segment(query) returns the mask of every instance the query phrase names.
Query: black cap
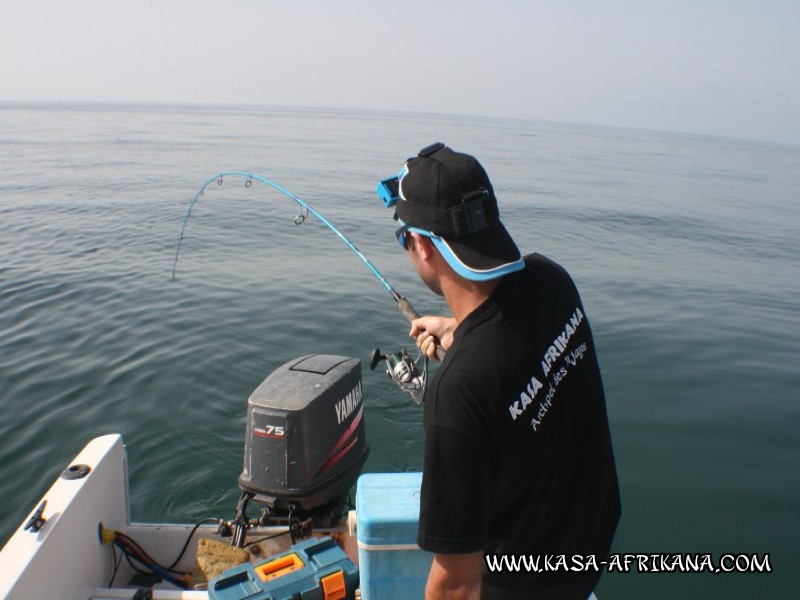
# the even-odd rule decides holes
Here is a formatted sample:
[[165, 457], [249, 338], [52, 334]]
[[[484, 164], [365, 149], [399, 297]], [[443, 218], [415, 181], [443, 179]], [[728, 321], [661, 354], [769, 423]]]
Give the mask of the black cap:
[[422, 149], [417, 157], [408, 160], [400, 174], [399, 199], [396, 205], [396, 217], [411, 228], [432, 235], [433, 242], [456, 272], [468, 279], [479, 280], [492, 279], [523, 268], [524, 264], [519, 250], [501, 221], [494, 191], [485, 170], [474, 157], [454, 151], [440, 142]]

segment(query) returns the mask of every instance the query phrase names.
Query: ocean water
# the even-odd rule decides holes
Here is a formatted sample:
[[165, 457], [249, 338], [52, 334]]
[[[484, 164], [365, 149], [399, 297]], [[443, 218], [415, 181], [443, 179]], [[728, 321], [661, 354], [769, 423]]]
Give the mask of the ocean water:
[[537, 122], [433, 115], [280, 108], [0, 104], [0, 526], [2, 544], [55, 478], [92, 436], [122, 432], [128, 448], [133, 519], [192, 522], [208, 516], [233, 517], [241, 468], [247, 396], [269, 372], [294, 357], [319, 351], [362, 358], [371, 471], [421, 469], [421, 411], [366, 364], [374, 346], [391, 351], [410, 344], [407, 325], [386, 291], [339, 239], [312, 217], [297, 227], [298, 206], [269, 188], [233, 177], [211, 186], [194, 207], [173, 281], [170, 276], [180, 224], [199, 185], [223, 170], [242, 169], [270, 178], [309, 202], [351, 238], [392, 284], [424, 313], [441, 312], [446, 306], [418, 281], [393, 235], [394, 223], [373, 194], [377, 180], [391, 175], [422, 146], [438, 140], [478, 156], [492, 177], [504, 221], [524, 252], [540, 251], [568, 268], [581, 291], [598, 345], [622, 490], [623, 516], [612, 550], [618, 553], [769, 554], [771, 574], [611, 573], [600, 582], [599, 598], [796, 598], [800, 517], [800, 147], [677, 134]]

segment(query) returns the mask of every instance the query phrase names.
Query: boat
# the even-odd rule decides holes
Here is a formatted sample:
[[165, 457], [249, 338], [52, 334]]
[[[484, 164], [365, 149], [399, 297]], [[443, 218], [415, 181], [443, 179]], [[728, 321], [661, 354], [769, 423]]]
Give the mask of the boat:
[[[354, 358], [326, 355], [308, 355], [289, 361], [266, 378], [249, 397], [243, 470], [237, 481], [242, 493], [233, 519], [189, 524], [131, 522], [127, 454], [122, 435], [115, 433], [94, 437], [68, 464], [0, 551], [0, 598], [27, 600], [45, 599], [94, 600], [128, 599], [145, 600], [259, 598], [281, 600], [268, 591], [278, 583], [297, 580], [297, 585], [318, 586], [324, 573], [308, 559], [296, 559], [311, 547], [337, 552], [339, 570], [350, 577], [354, 568], [357, 579], [303, 598], [334, 599], [412, 597], [421, 595], [432, 557], [415, 546], [420, 473], [360, 474], [369, 450], [365, 440], [360, 361]], [[276, 558], [294, 557], [292, 565], [266, 574], [265, 565], [276, 564]], [[356, 487], [355, 512], [346, 505], [351, 488]], [[247, 516], [248, 505], [260, 508], [260, 517]]]

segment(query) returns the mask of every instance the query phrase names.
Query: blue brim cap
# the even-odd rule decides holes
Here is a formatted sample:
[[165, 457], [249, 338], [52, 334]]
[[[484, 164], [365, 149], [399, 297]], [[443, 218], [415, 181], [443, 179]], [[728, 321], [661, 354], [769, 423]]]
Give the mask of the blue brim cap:
[[519, 250], [500, 219], [496, 199], [489, 178], [480, 164], [473, 156], [455, 152], [443, 144], [437, 143], [422, 149], [417, 157], [408, 160], [399, 177], [399, 196], [396, 206], [396, 218], [410, 225], [410, 230], [429, 236], [448, 263], [459, 275], [472, 280], [486, 280], [495, 278], [524, 268], [524, 262]]

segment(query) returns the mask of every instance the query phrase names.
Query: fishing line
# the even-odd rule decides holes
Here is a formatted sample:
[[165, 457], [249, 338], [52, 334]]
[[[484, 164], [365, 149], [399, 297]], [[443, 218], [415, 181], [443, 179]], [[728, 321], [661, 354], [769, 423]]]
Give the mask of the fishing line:
[[[276, 183], [259, 175], [243, 171], [226, 171], [216, 175], [204, 183], [195, 195], [190, 204], [185, 215], [177, 243], [172, 272], [172, 277], [174, 281], [181, 243], [185, 236], [185, 230], [193, 208], [200, 197], [204, 195], [206, 188], [215, 182], [221, 186], [226, 176], [237, 176], [245, 178], [245, 188], [251, 188], [254, 181], [258, 181], [267, 185], [289, 198], [300, 206], [300, 212], [294, 221], [296, 225], [302, 225], [309, 213], [312, 214], [341, 239], [350, 250], [355, 253], [391, 295], [400, 311], [406, 318], [410, 322], [419, 317], [419, 315], [408, 300], [400, 295], [391, 285], [370, 260], [337, 228], [326, 218], [309, 204], [288, 190]], [[444, 357], [444, 350], [439, 346], [436, 353], [442, 361]]]

